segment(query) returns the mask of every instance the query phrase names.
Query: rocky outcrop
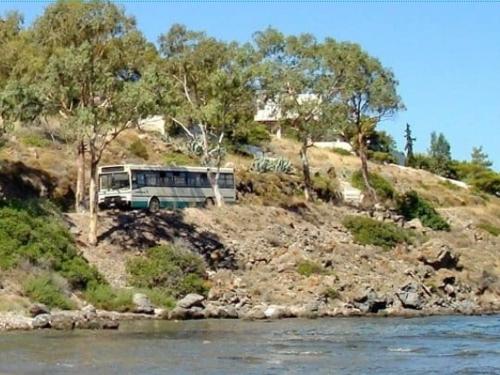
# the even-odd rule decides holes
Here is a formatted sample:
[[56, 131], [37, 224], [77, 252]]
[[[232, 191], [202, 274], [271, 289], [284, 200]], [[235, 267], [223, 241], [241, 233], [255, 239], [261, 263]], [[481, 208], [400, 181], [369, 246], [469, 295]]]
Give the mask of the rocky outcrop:
[[440, 241], [430, 241], [425, 244], [422, 247], [419, 251], [421, 255], [417, 258], [425, 264], [430, 266], [437, 270], [444, 268], [451, 269], [455, 269], [459, 270], [462, 268], [459, 264], [459, 256], [452, 250], [450, 246]]
[[132, 301], [134, 305], [134, 311], [135, 313], [144, 314], [154, 314], [155, 307], [154, 306], [150, 300], [145, 294], [141, 293], [134, 293]]
[[423, 299], [421, 294], [419, 291], [419, 286], [414, 282], [410, 282], [401, 288], [401, 290], [396, 294], [401, 303], [403, 307], [410, 309], [420, 310], [423, 306]]

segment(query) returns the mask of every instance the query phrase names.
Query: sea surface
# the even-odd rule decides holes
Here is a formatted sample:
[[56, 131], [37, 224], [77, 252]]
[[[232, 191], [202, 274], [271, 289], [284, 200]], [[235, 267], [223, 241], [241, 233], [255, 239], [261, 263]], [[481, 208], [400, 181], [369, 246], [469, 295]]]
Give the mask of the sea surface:
[[267, 322], [216, 320], [182, 322], [150, 321], [122, 323], [119, 331], [79, 331], [67, 332], [45, 331], [0, 333], [0, 374], [260, 374], [496, 374], [500, 374], [500, 315], [480, 317], [435, 317], [404, 319], [400, 318], [341, 318], [310, 320], [295, 319]]

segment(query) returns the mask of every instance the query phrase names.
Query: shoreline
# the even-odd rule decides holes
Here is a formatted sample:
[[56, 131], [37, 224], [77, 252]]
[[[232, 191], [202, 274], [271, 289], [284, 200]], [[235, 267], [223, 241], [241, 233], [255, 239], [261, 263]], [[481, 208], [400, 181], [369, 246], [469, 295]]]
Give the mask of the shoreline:
[[80, 330], [119, 330], [121, 322], [146, 321], [161, 321], [218, 320], [262, 321], [291, 320], [295, 319], [305, 320], [347, 318], [377, 318], [381, 319], [388, 318], [419, 318], [439, 316], [487, 316], [500, 315], [500, 309], [485, 309], [466, 312], [459, 312], [451, 309], [444, 309], [440, 311], [413, 310], [395, 311], [381, 311], [377, 313], [365, 313], [348, 309], [336, 309], [329, 311], [301, 315], [291, 314], [276, 317], [251, 317], [246, 315], [218, 317], [206, 316], [187, 317], [182, 319], [170, 316], [172, 311], [162, 311], [157, 314], [144, 314], [127, 312], [123, 313], [112, 311], [99, 310], [95, 311], [95, 315], [79, 310], [58, 311], [50, 314], [43, 314], [33, 317], [9, 312], [0, 314], [0, 333], [19, 331], [57, 330], [63, 331]]

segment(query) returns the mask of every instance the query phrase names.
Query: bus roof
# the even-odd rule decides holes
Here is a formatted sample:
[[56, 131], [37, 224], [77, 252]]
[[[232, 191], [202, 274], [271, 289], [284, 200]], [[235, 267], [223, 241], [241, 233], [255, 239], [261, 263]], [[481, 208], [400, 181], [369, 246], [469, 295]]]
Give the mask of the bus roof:
[[[129, 164], [122, 164], [120, 165], [105, 165], [99, 167], [99, 173], [108, 172], [118, 172], [128, 170], [143, 170], [162, 171], [187, 172], [206, 172], [210, 170], [216, 172], [217, 168], [213, 167], [191, 166], [171, 166], [151, 165]], [[234, 173], [234, 168], [221, 168], [218, 170], [222, 173]], [[108, 169], [108, 171], [104, 170]]]

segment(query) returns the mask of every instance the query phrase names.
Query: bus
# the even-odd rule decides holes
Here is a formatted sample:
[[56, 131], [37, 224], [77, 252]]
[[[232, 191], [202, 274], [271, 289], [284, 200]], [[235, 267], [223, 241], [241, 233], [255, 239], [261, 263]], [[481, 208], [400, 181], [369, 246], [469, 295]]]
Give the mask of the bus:
[[[178, 209], [190, 206], [200, 206], [210, 204], [214, 204], [215, 200], [213, 190], [208, 179], [208, 172], [217, 173], [217, 168], [181, 166], [183, 167], [175, 167], [123, 164], [125, 165], [114, 165], [102, 166], [98, 168], [99, 178], [98, 201], [100, 209], [115, 207], [121, 208], [146, 209], [155, 212], [162, 208]], [[233, 168], [220, 168], [218, 183], [220, 192], [225, 202], [236, 202], [236, 194], [234, 172]]]

